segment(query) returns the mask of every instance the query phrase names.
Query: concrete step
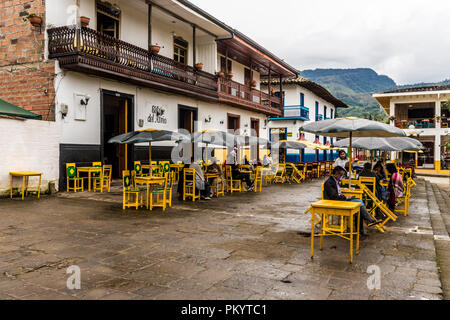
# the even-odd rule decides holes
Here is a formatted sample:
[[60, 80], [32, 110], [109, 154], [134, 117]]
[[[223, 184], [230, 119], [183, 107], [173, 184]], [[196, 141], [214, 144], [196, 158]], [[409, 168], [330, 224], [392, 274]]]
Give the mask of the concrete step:
[[449, 235], [450, 227], [450, 220], [448, 195], [441, 190], [437, 185], [426, 182], [426, 189], [428, 201], [428, 207], [430, 212], [431, 222], [433, 230], [437, 262], [439, 270], [440, 279], [444, 297], [446, 299], [450, 299], [450, 239]]
[[436, 197], [441, 213], [442, 218], [446, 227], [448, 233], [450, 236], [450, 196], [449, 196], [447, 191], [438, 187], [434, 190], [436, 190]]

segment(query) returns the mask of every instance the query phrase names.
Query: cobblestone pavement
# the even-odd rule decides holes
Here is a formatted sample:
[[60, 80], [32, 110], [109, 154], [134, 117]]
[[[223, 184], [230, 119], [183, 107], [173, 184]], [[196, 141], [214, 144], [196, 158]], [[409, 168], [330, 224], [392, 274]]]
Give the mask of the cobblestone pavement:
[[[386, 235], [371, 229], [369, 238], [361, 242], [361, 249], [353, 264], [349, 264], [348, 242], [334, 237], [325, 239], [323, 251], [316, 250], [314, 260], [310, 260], [309, 216], [304, 214], [310, 202], [320, 198], [320, 181], [294, 185], [277, 185], [265, 187], [261, 194], [249, 193], [238, 194], [206, 202], [188, 203], [174, 202], [174, 208], [166, 211], [156, 210], [152, 212], [129, 210], [124, 213], [120, 207], [121, 193], [114, 193], [104, 197], [111, 202], [65, 197], [44, 197], [39, 200], [0, 200], [0, 299], [289, 299], [443, 299], [443, 294], [437, 263], [434, 237], [429, 206], [429, 184], [420, 179], [418, 186], [414, 189], [410, 216], [390, 225]], [[81, 290], [69, 290], [66, 286], [67, 277], [66, 268], [75, 264], [81, 268]], [[381, 289], [370, 291], [367, 286], [369, 275], [367, 270], [373, 264], [381, 269]]]

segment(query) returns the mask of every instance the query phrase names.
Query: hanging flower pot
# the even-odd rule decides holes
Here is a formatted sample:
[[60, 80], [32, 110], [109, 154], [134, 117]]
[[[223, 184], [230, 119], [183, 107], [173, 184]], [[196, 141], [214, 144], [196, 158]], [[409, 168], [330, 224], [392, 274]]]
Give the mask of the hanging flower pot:
[[81, 25], [82, 27], [86, 27], [88, 26], [90, 22], [90, 18], [89, 17], [81, 16], [80, 19]]
[[225, 78], [225, 73], [222, 71], [221, 71], [217, 73], [218, 77], [223, 78]]
[[161, 46], [157, 44], [155, 44], [151, 46], [151, 49], [152, 53], [157, 54], [160, 52]]
[[34, 27], [38, 27], [42, 25], [42, 17], [39, 16], [33, 13], [31, 13], [25, 12], [26, 16], [22, 19], [25, 21], [28, 20]]
[[230, 81], [233, 77], [233, 73], [232, 72], [228, 72], [227, 75], [227, 77]]
[[254, 88], [256, 88], [257, 84], [256, 80], [253, 80], [251, 83], [251, 87]]
[[202, 64], [204, 63], [196, 63], [195, 66], [196, 69], [201, 71], [202, 70], [204, 65]]

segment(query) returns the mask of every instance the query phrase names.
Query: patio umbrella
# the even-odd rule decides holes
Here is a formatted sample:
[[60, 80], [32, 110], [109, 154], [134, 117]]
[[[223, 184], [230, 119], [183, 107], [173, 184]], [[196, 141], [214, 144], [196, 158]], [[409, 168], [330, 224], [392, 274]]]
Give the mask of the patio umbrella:
[[149, 142], [149, 164], [151, 165], [152, 158], [151, 151], [151, 142], [172, 141], [177, 141], [177, 142], [190, 140], [189, 136], [176, 132], [166, 130], [152, 129], [147, 129], [138, 131], [126, 133], [112, 138], [107, 143], [126, 144], [132, 144]]
[[[353, 148], [368, 150], [395, 151], [418, 150], [422, 150], [424, 147], [421, 142], [415, 139], [410, 138], [406, 137], [394, 137], [388, 138], [372, 137], [367, 138], [355, 138], [352, 142]], [[335, 142], [333, 146], [338, 147], [350, 147], [350, 139], [347, 138], [339, 141]]]
[[[383, 123], [365, 119], [355, 118], [336, 118], [338, 119], [324, 120], [310, 123], [301, 127], [299, 130], [323, 136], [341, 138], [349, 138], [349, 147], [351, 153], [352, 145], [352, 141], [353, 137], [402, 137], [406, 136], [405, 132], [402, 130], [393, 126]], [[352, 159], [349, 160], [349, 168], [350, 174], [352, 167]], [[351, 175], [350, 176], [349, 186], [351, 187]]]

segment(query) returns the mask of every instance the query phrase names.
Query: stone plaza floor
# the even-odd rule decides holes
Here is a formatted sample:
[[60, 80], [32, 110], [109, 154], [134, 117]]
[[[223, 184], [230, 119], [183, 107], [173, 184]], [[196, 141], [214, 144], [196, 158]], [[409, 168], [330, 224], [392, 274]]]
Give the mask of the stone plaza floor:
[[[310, 259], [310, 215], [303, 214], [310, 204], [321, 196], [321, 181], [309, 182], [298, 185], [273, 185], [264, 187], [262, 193], [244, 193], [196, 203], [174, 201], [173, 208], [166, 211], [121, 210], [121, 192], [107, 194], [61, 194], [57, 196], [45, 196], [38, 200], [32, 197], [23, 200], [0, 199], [0, 299], [229, 299], [233, 300], [286, 299], [439, 299], [449, 298], [447, 270], [450, 249], [445, 235], [448, 211], [436, 204], [447, 201], [437, 187], [423, 180], [418, 180], [410, 205], [410, 215], [388, 225], [388, 230], [384, 235], [373, 229], [369, 229], [370, 236], [361, 242], [361, 249], [353, 264], [349, 264], [348, 241], [333, 237], [324, 239], [324, 251], [319, 251], [317, 242], [314, 260]], [[68, 290], [66, 283], [70, 275], [65, 270], [72, 265], [80, 266], [81, 274], [81, 290]], [[367, 283], [370, 276], [368, 266], [377, 266], [381, 272], [380, 289], [369, 290]], [[437, 256], [436, 239], [440, 240], [442, 256]], [[437, 213], [444, 217], [437, 224], [432, 221]], [[436, 237], [435, 226], [439, 226], [440, 236]]]

